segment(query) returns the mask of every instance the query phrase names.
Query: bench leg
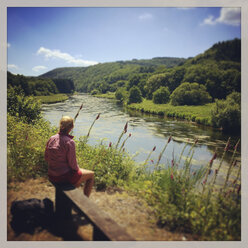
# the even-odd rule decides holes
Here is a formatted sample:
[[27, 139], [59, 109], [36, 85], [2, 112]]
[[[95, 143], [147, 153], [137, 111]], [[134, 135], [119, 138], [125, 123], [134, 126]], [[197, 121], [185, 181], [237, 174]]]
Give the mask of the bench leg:
[[56, 188], [55, 201], [55, 213], [57, 217], [64, 218], [71, 218], [72, 216], [72, 204], [71, 202], [60, 189]]

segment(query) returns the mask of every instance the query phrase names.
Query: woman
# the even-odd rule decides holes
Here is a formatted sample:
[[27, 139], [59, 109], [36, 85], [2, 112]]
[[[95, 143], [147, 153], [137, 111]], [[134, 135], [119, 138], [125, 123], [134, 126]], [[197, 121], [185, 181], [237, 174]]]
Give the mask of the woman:
[[45, 159], [48, 163], [48, 172], [49, 180], [56, 183], [69, 183], [75, 186], [75, 187], [79, 187], [82, 182], [85, 182], [84, 190], [84, 194], [89, 197], [94, 183], [94, 172], [89, 170], [79, 168], [76, 158], [75, 145], [73, 138], [73, 136], [69, 135], [74, 126], [74, 122], [72, 118], [68, 116], [64, 116], [60, 121], [60, 128], [59, 133], [51, 137], [48, 141], [46, 146], [45, 155]]

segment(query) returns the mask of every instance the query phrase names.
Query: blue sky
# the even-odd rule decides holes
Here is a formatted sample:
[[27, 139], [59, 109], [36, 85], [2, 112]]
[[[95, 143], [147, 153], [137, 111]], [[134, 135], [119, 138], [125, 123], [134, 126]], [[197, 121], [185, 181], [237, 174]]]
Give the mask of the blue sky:
[[22, 74], [26, 76], [36, 76], [58, 67], [77, 66], [88, 66], [100, 63], [121, 60], [144, 59], [150, 59], [154, 57], [192, 57], [205, 51], [217, 42], [241, 37], [240, 14], [240, 8], [218, 8], [214, 7], [206, 8], [201, 7], [191, 8], [91, 8], [87, 7], [77, 8], [55, 7], [38, 7], [34, 8], [20, 7], [8, 7], [7, 14], [8, 70], [16, 74]]

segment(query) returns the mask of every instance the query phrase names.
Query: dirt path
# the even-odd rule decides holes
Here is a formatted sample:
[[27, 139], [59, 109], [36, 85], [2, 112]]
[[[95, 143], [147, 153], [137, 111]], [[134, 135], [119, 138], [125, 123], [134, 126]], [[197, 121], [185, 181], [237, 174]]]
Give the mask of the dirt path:
[[[94, 202], [106, 213], [121, 226], [125, 228], [136, 240], [149, 241], [161, 241], [176, 240], [178, 241], [193, 240], [191, 236], [183, 233], [173, 233], [161, 228], [157, 227], [155, 217], [152, 211], [145, 202], [133, 196], [128, 195], [126, 192], [99, 192], [93, 191], [90, 197], [90, 199]], [[11, 203], [15, 200], [23, 200], [33, 198], [41, 199], [48, 198], [54, 202], [55, 191], [53, 186], [44, 178], [40, 178], [36, 179], [31, 179], [24, 182], [16, 183], [12, 183], [10, 188], [8, 191], [8, 197], [7, 201], [8, 205], [8, 241], [13, 240], [22, 241], [27, 240], [31, 240], [35, 241], [40, 240], [46, 241], [73, 240], [91, 240], [92, 232], [92, 226], [83, 218], [74, 213], [73, 221], [69, 223], [64, 222], [47, 229], [36, 228], [33, 233], [21, 233], [17, 235], [13, 230], [10, 224], [12, 217], [10, 211]]]

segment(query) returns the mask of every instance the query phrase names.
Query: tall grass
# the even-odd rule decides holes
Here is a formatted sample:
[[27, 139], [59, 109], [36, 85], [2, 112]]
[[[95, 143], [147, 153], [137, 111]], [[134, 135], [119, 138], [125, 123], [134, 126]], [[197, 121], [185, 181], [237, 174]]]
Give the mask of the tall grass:
[[[94, 120], [90, 127], [87, 135], [76, 141], [78, 165], [95, 171], [95, 186], [97, 190], [103, 190], [112, 187], [121, 187], [145, 199], [153, 209], [159, 224], [173, 230], [186, 231], [191, 233], [201, 240], [240, 240], [241, 230], [241, 185], [240, 181], [241, 165], [236, 162], [236, 152], [239, 142], [235, 145], [229, 168], [225, 176], [225, 181], [220, 189], [216, 184], [219, 170], [229, 146], [230, 139], [223, 151], [218, 168], [212, 179], [208, 177], [220, 152], [214, 153], [209, 163], [196, 169], [192, 169], [192, 162], [197, 141], [197, 139], [191, 146], [187, 154], [182, 167], [178, 167], [185, 152], [185, 148], [191, 144], [185, 144], [178, 158], [174, 156], [172, 160], [166, 164], [159, 163], [168, 146], [173, 145], [173, 137], [169, 137], [160, 153], [154, 170], [147, 170], [147, 163], [156, 147], [150, 152], [145, 162], [139, 165], [132, 160], [128, 154], [123, 151], [127, 140], [132, 136], [123, 137], [127, 133], [128, 123], [127, 121], [115, 145], [112, 141], [107, 147], [101, 143], [94, 146], [87, 145], [87, 141], [90, 136], [91, 130], [100, 116], [100, 113]], [[47, 165], [44, 159], [44, 153], [46, 142], [51, 135], [56, 133], [57, 129], [50, 127], [48, 123], [42, 120], [33, 125], [23, 123], [15, 117], [8, 115], [8, 182], [15, 180], [24, 180], [29, 177], [47, 175]], [[238, 166], [238, 172], [234, 175], [235, 181], [230, 180], [234, 166]]]

